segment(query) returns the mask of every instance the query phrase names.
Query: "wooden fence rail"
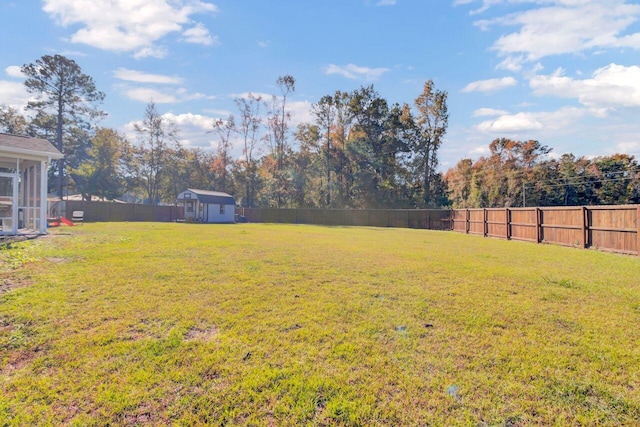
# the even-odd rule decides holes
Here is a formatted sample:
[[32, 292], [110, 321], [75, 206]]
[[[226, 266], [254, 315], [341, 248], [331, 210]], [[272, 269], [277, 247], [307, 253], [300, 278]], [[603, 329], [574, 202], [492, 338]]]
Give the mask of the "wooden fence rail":
[[522, 208], [458, 209], [451, 211], [452, 229], [458, 232], [514, 240], [520, 240], [541, 243], [549, 243], [584, 248], [591, 248], [620, 253], [640, 255], [640, 205], [613, 206]]

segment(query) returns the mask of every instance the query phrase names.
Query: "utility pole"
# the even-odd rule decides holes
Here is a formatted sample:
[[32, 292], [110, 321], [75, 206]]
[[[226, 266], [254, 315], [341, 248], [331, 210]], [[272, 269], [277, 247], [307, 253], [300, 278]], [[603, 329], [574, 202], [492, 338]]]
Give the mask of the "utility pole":
[[523, 197], [523, 207], [526, 207], [526, 187], [524, 181], [523, 183], [523, 193], [522, 191]]

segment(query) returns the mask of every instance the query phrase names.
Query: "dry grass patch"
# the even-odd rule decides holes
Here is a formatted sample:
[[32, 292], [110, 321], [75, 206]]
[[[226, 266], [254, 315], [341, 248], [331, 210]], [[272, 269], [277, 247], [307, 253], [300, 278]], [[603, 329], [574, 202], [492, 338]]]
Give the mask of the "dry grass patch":
[[7, 278], [0, 278], [0, 295], [2, 294], [21, 287], [27, 286], [31, 283], [27, 280], [16, 278], [11, 278], [5, 277]]
[[194, 327], [189, 328], [185, 335], [185, 341], [197, 341], [208, 342], [213, 340], [217, 336], [218, 332], [218, 328], [214, 326], [207, 327], [197, 326], [199, 327], [194, 326]]

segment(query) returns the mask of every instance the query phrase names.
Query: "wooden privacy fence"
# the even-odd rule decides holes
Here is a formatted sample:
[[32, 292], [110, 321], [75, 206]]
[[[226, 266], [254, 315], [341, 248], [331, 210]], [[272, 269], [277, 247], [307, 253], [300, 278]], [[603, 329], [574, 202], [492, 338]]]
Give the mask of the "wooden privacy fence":
[[105, 202], [69, 201], [57, 202], [61, 205], [53, 208], [57, 210], [56, 214], [70, 218], [74, 211], [84, 211], [84, 221], [93, 222], [139, 221], [150, 222], [169, 222], [184, 218], [183, 208], [178, 206], [161, 206], [137, 204]]
[[[378, 209], [362, 210], [340, 209], [284, 209], [238, 208], [235, 213], [243, 215], [251, 222], [357, 226], [391, 227], [439, 230], [452, 230], [464, 233], [504, 239], [556, 244], [584, 248], [592, 248], [620, 253], [640, 255], [640, 205], [623, 205], [617, 206], [503, 208], [439, 210], [392, 210]], [[84, 211], [84, 221], [134, 221], [167, 222], [184, 219], [183, 207], [174, 206], [160, 206], [104, 202], [65, 201], [54, 203], [52, 214], [70, 217], [74, 211]]]
[[249, 222], [305, 224], [328, 225], [412, 228], [439, 230], [451, 230], [451, 215], [449, 210], [400, 210], [371, 209], [365, 210], [337, 209], [275, 209], [253, 208], [238, 208], [237, 213], [246, 217]]
[[539, 243], [552, 243], [567, 246], [596, 249], [621, 253], [640, 255], [640, 205], [614, 206], [523, 208], [459, 209], [451, 211], [452, 230], [464, 233], [515, 240], [529, 241]]

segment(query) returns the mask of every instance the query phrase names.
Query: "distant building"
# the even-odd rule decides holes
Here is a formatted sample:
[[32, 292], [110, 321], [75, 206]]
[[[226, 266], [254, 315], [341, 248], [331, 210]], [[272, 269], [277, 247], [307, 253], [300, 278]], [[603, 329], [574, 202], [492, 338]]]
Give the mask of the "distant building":
[[47, 222], [47, 206], [48, 170], [50, 162], [64, 157], [49, 141], [38, 138], [0, 133], [0, 235], [11, 235], [31, 233], [46, 234]]
[[233, 223], [235, 212], [235, 201], [233, 196], [223, 192], [209, 191], [193, 189], [189, 189], [179, 194], [175, 203], [184, 207], [184, 216], [186, 221], [209, 223]]

